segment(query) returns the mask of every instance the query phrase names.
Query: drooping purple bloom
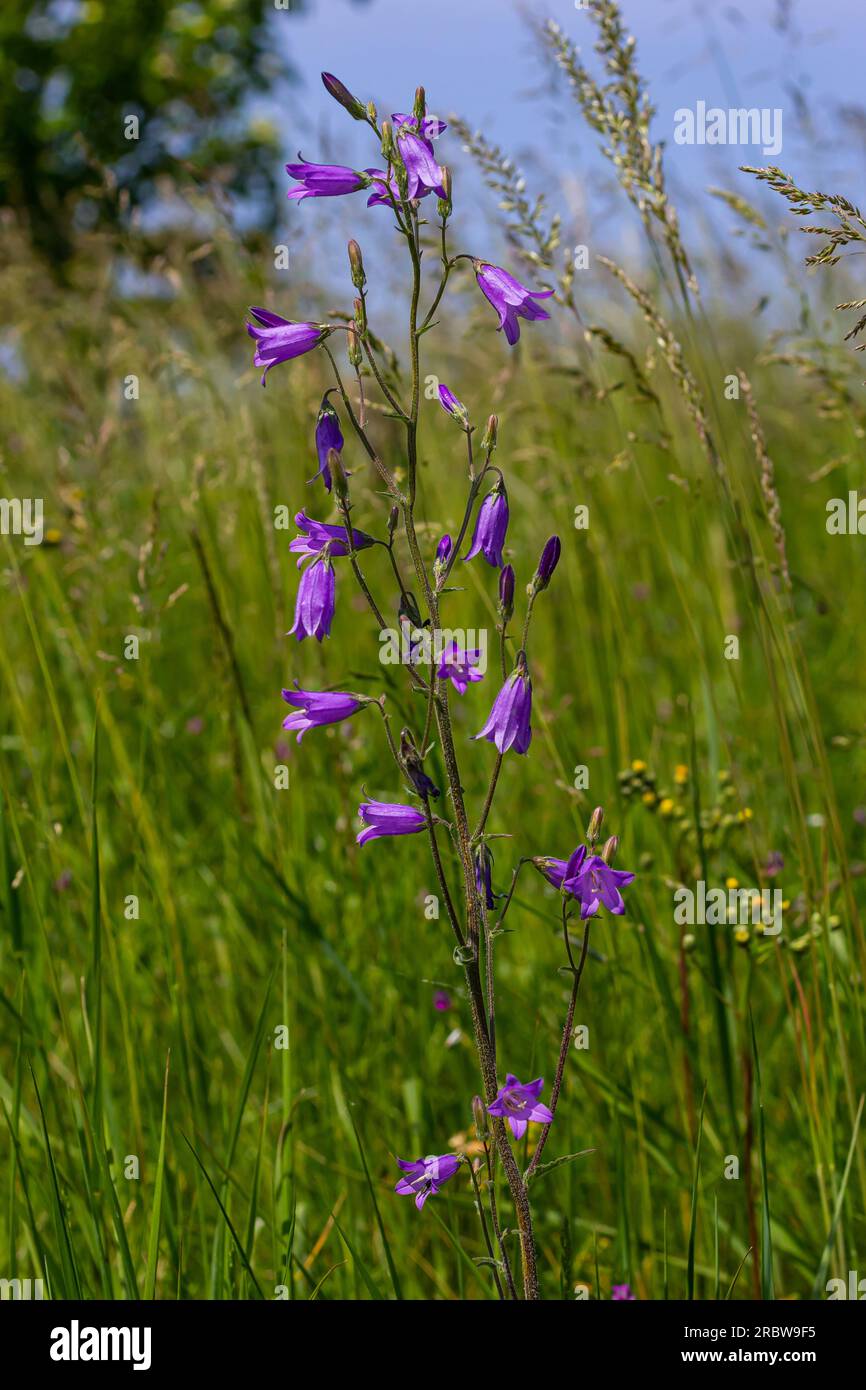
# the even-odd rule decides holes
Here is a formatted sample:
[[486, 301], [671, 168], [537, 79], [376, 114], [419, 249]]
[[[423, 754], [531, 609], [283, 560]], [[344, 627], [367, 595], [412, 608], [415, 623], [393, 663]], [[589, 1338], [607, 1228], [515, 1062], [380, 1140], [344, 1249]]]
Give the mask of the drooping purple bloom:
[[483, 673], [476, 669], [481, 653], [477, 649], [465, 651], [459, 648], [456, 642], [452, 641], [443, 651], [441, 661], [436, 672], [437, 678], [441, 680], [450, 679], [456, 691], [461, 695], [465, 695], [468, 684], [477, 682], [483, 679]]
[[301, 742], [303, 736], [309, 729], [340, 722], [354, 715], [365, 702], [345, 692], [318, 692], [301, 690], [296, 681], [296, 689], [282, 689], [282, 699], [296, 708], [284, 719], [282, 727], [289, 731], [297, 731], [297, 743]]
[[308, 322], [289, 321], [270, 311], [253, 306], [249, 311], [256, 320], [256, 324], [246, 323], [247, 332], [256, 342], [254, 365], [264, 367], [261, 380], [264, 387], [268, 371], [276, 364], [303, 355], [317, 346], [331, 331], [328, 327]]
[[513, 346], [520, 337], [519, 317], [529, 320], [546, 320], [551, 316], [536, 304], [534, 300], [551, 297], [555, 291], [534, 291], [525, 286], [504, 269], [482, 261], [476, 261], [474, 265], [478, 285], [499, 316], [499, 329], [504, 329], [508, 343]]
[[437, 1193], [445, 1182], [452, 1178], [458, 1170], [461, 1160], [453, 1155], [429, 1156], [415, 1161], [396, 1160], [406, 1176], [400, 1178], [395, 1187], [395, 1193], [414, 1196], [416, 1208], [421, 1211], [428, 1197]]
[[506, 488], [501, 479], [484, 499], [477, 513], [471, 547], [464, 560], [469, 561], [481, 552], [490, 565], [501, 569], [503, 562], [502, 551], [506, 536], [509, 518], [509, 510]]
[[327, 197], [347, 194], [369, 185], [370, 179], [365, 173], [346, 166], [318, 164], [304, 160], [299, 154], [299, 163], [290, 163], [285, 166], [290, 177], [298, 181], [298, 186], [290, 190], [287, 195], [288, 199], [300, 201], [309, 197]]
[[474, 738], [483, 738], [494, 743], [499, 753], [503, 754], [513, 747], [517, 753], [524, 754], [528, 751], [532, 736], [531, 721], [532, 685], [524, 662], [519, 660], [516, 668], [507, 679], [495, 700], [486, 724]]
[[554, 1117], [548, 1107], [538, 1100], [544, 1085], [543, 1077], [522, 1085], [516, 1076], [509, 1073], [506, 1077], [506, 1084], [500, 1088], [493, 1103], [487, 1107], [488, 1114], [507, 1119], [515, 1139], [519, 1139], [524, 1135], [529, 1121], [545, 1124], [551, 1123]]
[[294, 624], [288, 635], [295, 635], [299, 641], [312, 635], [320, 642], [329, 635], [335, 609], [335, 576], [329, 553], [326, 549], [302, 574], [296, 601]]
[[469, 415], [465, 406], [446, 385], [440, 384], [438, 388], [439, 400], [444, 410], [462, 425], [468, 423]]
[[450, 535], [446, 533], [440, 539], [437, 545], [435, 562], [442, 566], [446, 564], [451, 553], [452, 547], [452, 540]]
[[[340, 557], [350, 554], [346, 526], [323, 523], [308, 517], [303, 510], [295, 515], [295, 522], [302, 534], [291, 541], [289, 547], [290, 551], [299, 555], [297, 567], [301, 568], [305, 560], [320, 553], [326, 545], [330, 546], [330, 555]], [[362, 531], [352, 528], [352, 538], [355, 551], [374, 545], [374, 539]]]
[[338, 415], [325, 394], [318, 414], [315, 435], [315, 441], [319, 463], [318, 473], [309, 482], [314, 482], [316, 477], [321, 477], [327, 492], [331, 491], [332, 481], [328, 458], [329, 451], [333, 449], [340, 454], [344, 446], [344, 438], [342, 434]]
[[360, 805], [358, 813], [365, 827], [356, 838], [358, 844], [362, 846], [371, 840], [383, 837], [398, 836], [416, 833], [424, 829], [426, 822], [425, 815], [416, 808], [398, 803], [387, 803], [371, 800]]
[[629, 1284], [612, 1285], [611, 1301], [636, 1301], [636, 1296], [631, 1290]]
[[561, 542], [558, 536], [552, 535], [546, 543], [540, 558], [535, 578], [536, 589], [542, 590], [547, 587], [559, 561], [561, 550]]
[[601, 856], [591, 855], [584, 860], [575, 876], [565, 881], [564, 889], [581, 902], [581, 919], [595, 915], [601, 903], [613, 915], [623, 915], [626, 906], [619, 889], [634, 881], [635, 873], [613, 869]]

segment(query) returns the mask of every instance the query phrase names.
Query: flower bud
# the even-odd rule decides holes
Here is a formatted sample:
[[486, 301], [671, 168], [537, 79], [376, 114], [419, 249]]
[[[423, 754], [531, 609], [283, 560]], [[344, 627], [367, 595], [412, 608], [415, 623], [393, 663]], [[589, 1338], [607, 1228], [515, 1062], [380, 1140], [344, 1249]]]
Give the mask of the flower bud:
[[422, 762], [412, 739], [410, 731], [405, 728], [401, 731], [400, 758], [407, 777], [421, 797], [426, 801], [429, 797], [438, 798], [440, 794], [439, 789], [424, 771]]
[[354, 324], [350, 324], [347, 333], [347, 350], [348, 360], [351, 366], [357, 370], [360, 367], [362, 359], [362, 353], [357, 331]]
[[438, 388], [439, 400], [444, 410], [459, 424], [465, 429], [469, 422], [469, 415], [466, 407], [445, 384], [440, 384]]
[[321, 76], [324, 85], [329, 94], [356, 120], [365, 120], [367, 116], [367, 111], [363, 103], [353, 96], [343, 83], [330, 73], [323, 72]]
[[561, 554], [561, 540], [555, 535], [550, 537], [544, 547], [535, 576], [534, 585], [536, 592], [546, 589], [555, 570]]
[[328, 452], [327, 459], [333, 487], [335, 493], [340, 502], [347, 503], [349, 499], [349, 490], [346, 472], [343, 466], [340, 453], [335, 449], [331, 448]]
[[602, 807], [596, 807], [591, 816], [587, 831], [587, 840], [590, 846], [594, 846], [598, 839], [603, 821], [604, 817], [604, 812]]
[[381, 128], [381, 151], [383, 158], [389, 161], [392, 160], [394, 153], [393, 126], [391, 121], [387, 120], [383, 120]]
[[424, 86], [420, 86], [416, 88], [413, 110], [413, 114], [419, 122], [423, 121], [426, 114], [426, 95]]
[[352, 283], [358, 290], [363, 289], [366, 282], [366, 278], [361, 249], [356, 240], [351, 239], [348, 243], [348, 252]]
[[392, 539], [398, 525], [400, 512], [398, 506], [394, 505], [391, 509], [388, 522], [388, 529], [389, 539]]
[[451, 214], [453, 205], [452, 198], [452, 176], [449, 167], [442, 166], [442, 174], [441, 185], [446, 197], [437, 199], [437, 207], [438, 213], [441, 219], [447, 219]]
[[449, 534], [445, 534], [441, 538], [437, 546], [434, 564], [434, 577], [438, 580], [446, 568], [452, 549], [452, 540]]
[[514, 603], [514, 592], [515, 578], [512, 564], [508, 564], [500, 571], [499, 586], [499, 599], [498, 612], [501, 622], [507, 623], [513, 615]]
[[359, 334], [364, 335], [367, 329], [367, 318], [365, 305], [362, 298], [356, 298], [354, 301], [355, 321]]
[[473, 1099], [472, 1104], [473, 1118], [477, 1136], [479, 1140], [483, 1142], [489, 1137], [490, 1131], [490, 1124], [486, 1109], [480, 1096], [476, 1095]]
[[484, 434], [481, 441], [481, 447], [483, 451], [490, 455], [494, 452], [497, 446], [498, 430], [498, 417], [494, 414], [490, 414]]
[[601, 856], [605, 863], [611, 865], [613, 861], [619, 846], [619, 838], [616, 836], [611, 836], [605, 843]]

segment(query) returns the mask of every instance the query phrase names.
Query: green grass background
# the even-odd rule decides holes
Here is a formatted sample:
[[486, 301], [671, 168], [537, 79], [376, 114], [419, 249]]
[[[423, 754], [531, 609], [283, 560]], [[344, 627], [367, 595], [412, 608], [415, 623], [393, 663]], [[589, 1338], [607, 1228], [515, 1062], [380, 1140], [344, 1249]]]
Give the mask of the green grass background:
[[[385, 692], [394, 721], [417, 716], [400, 671], [380, 665], [375, 631], [342, 563], [333, 638], [320, 647], [287, 639], [298, 575], [273, 509], [283, 505], [332, 520], [314, 474], [313, 425], [328, 366], [319, 356], [275, 369], [261, 392], [241, 325], [247, 302], [292, 308], [222, 231], [198, 257], [170, 247], [163, 263], [177, 291], [170, 304], [118, 296], [98, 254], [59, 295], [19, 247], [4, 265], [0, 290], [29, 370], [22, 382], [0, 378], [3, 495], [45, 497], [48, 544], [3, 537], [0, 597], [0, 1000], [2, 1004], [0, 1274], [45, 1278], [51, 1297], [272, 1298], [472, 1298], [494, 1297], [465, 1172], [422, 1212], [394, 1194], [395, 1160], [472, 1143], [471, 1099], [479, 1087], [467, 1004], [445, 917], [427, 921], [423, 901], [436, 887], [424, 837], [355, 846], [360, 797], [402, 798], [375, 711], [280, 747], [285, 683]], [[638, 871], [625, 919], [600, 918], [577, 1009], [591, 1046], [572, 1051], [547, 1158], [593, 1151], [540, 1177], [532, 1190], [544, 1296], [571, 1298], [580, 1282], [601, 1298], [627, 1280], [640, 1297], [806, 1297], [863, 1260], [866, 1165], [856, 1127], [863, 1081], [862, 697], [862, 539], [826, 534], [825, 501], [859, 485], [863, 430], [856, 369], [826, 346], [832, 384], [754, 362], [763, 342], [719, 308], [676, 323], [720, 446], [725, 482], [715, 479], [652, 334], [619, 294], [606, 289], [606, 321], [634, 350], [659, 401], [641, 395], [626, 361], [603, 351], [564, 310], [554, 326], [527, 325], [511, 355], [475, 293], [452, 299], [452, 322], [423, 338], [424, 370], [450, 383], [479, 425], [496, 409], [512, 514], [508, 543], [521, 595], [550, 532], [563, 536], [562, 564], [537, 606], [530, 647], [536, 730], [529, 758], [507, 757], [489, 829], [513, 838], [496, 842], [495, 887], [504, 891], [520, 854], [569, 855], [597, 803], [621, 841], [618, 864]], [[497, 950], [500, 1070], [552, 1079], [567, 1000], [556, 896], [527, 871]], [[782, 938], [737, 943], [731, 928], [695, 928], [692, 950], [673, 921], [673, 887], [700, 878], [782, 888], [789, 903]], [[428, 556], [442, 530], [457, 531], [464, 498], [461, 437], [434, 402], [423, 401], [419, 509]], [[775, 466], [793, 585], [790, 596], [774, 578], [776, 557], [743, 402], [724, 399], [724, 378], [743, 367], [751, 374]], [[494, 752], [474, 742], [497, 685], [493, 662], [485, 682], [452, 704], [464, 786], [477, 815]], [[495, 575], [480, 561], [456, 570], [464, 590], [446, 600], [451, 625], [495, 628]], [[388, 504], [346, 429], [356, 525], [383, 536]], [[374, 549], [362, 567], [386, 613], [397, 607], [386, 556]], [[383, 418], [371, 427], [390, 463], [402, 466], [396, 426]], [[658, 797], [648, 805], [621, 772], [645, 761]], [[772, 850], [786, 863], [772, 883], [762, 868]], [[123, 379], [139, 376], [140, 399], [124, 401]], [[739, 635], [740, 660], [724, 659], [725, 636]], [[589, 530], [573, 529], [577, 505], [590, 507]], [[453, 996], [449, 1013], [432, 1007], [437, 987]], [[291, 786], [276, 790], [273, 769], [285, 763]], [[589, 767], [589, 791], [573, 787], [579, 764]], [[138, 660], [124, 658], [128, 635], [141, 640]]]

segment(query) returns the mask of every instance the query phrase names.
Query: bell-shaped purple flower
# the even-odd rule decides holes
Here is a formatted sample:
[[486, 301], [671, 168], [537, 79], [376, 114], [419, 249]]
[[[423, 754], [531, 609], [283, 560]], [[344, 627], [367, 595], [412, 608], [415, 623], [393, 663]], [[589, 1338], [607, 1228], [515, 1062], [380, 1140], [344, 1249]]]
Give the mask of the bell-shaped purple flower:
[[311, 635], [320, 642], [329, 635], [335, 609], [335, 576], [329, 553], [326, 548], [302, 574], [296, 601], [294, 624], [288, 635], [295, 635], [300, 642]]
[[581, 918], [585, 919], [595, 915], [602, 904], [613, 915], [622, 915], [625, 911], [625, 905], [620, 889], [634, 881], [635, 873], [613, 869], [600, 855], [591, 855], [585, 859], [576, 875], [564, 882], [563, 888], [581, 903]]
[[437, 161], [430, 141], [413, 132], [405, 124], [396, 132], [398, 149], [407, 173], [407, 196], [411, 201], [424, 196], [430, 192], [435, 192], [437, 196], [444, 199], [446, 194], [443, 184], [444, 171]]
[[520, 337], [519, 317], [529, 320], [546, 320], [551, 316], [536, 304], [534, 300], [551, 297], [555, 291], [534, 291], [525, 286], [504, 269], [482, 261], [475, 261], [474, 266], [478, 285], [499, 316], [499, 329], [504, 329], [508, 343], [513, 346]]
[[290, 163], [285, 166], [290, 177], [298, 181], [298, 186], [290, 190], [287, 195], [288, 199], [300, 201], [309, 197], [323, 197], [338, 196], [354, 192], [370, 185], [370, 177], [365, 173], [346, 166], [317, 164], [305, 160], [299, 155], [299, 163]]
[[416, 833], [424, 829], [426, 824], [425, 815], [416, 808], [398, 803], [387, 803], [371, 800], [361, 804], [358, 813], [365, 827], [356, 838], [358, 844], [362, 846], [371, 840], [383, 837], [398, 836]]
[[[291, 541], [289, 548], [291, 552], [300, 555], [296, 567], [301, 568], [306, 560], [321, 553], [325, 546], [329, 545], [331, 556], [344, 556], [349, 554], [348, 536], [345, 525], [326, 524], [309, 517], [302, 511], [295, 515], [295, 522], [302, 534]], [[352, 528], [353, 547], [356, 551], [364, 549], [375, 543], [374, 539], [362, 531]]]
[[270, 311], [254, 307], [249, 310], [257, 324], [246, 323], [247, 332], [256, 342], [254, 361], [255, 366], [264, 366], [261, 382], [265, 385], [268, 371], [277, 363], [289, 360], [304, 354], [316, 347], [332, 331], [326, 326], [305, 322], [289, 321]]
[[342, 434], [338, 415], [325, 394], [317, 418], [315, 438], [319, 467], [316, 477], [321, 477], [327, 492], [331, 491], [332, 481], [328, 458], [329, 451], [333, 449], [340, 454], [344, 446], [344, 439]]
[[522, 1085], [516, 1076], [508, 1073], [505, 1085], [500, 1088], [493, 1103], [487, 1107], [488, 1114], [507, 1119], [516, 1140], [522, 1138], [530, 1121], [545, 1124], [551, 1123], [554, 1117], [549, 1108], [538, 1100], [544, 1085], [543, 1077]]
[[354, 715], [367, 702], [350, 694], [341, 692], [318, 692], [301, 690], [296, 681], [296, 689], [282, 689], [282, 699], [296, 708], [284, 719], [282, 727], [288, 731], [297, 731], [297, 743], [301, 742], [303, 736], [309, 729], [340, 722]]
[[456, 642], [452, 641], [443, 651], [441, 660], [436, 672], [437, 678], [441, 680], [450, 679], [456, 691], [461, 695], [465, 695], [468, 684], [483, 680], [483, 673], [476, 669], [481, 653], [477, 649], [465, 651], [459, 648]]
[[532, 736], [531, 721], [532, 686], [522, 653], [515, 669], [508, 678], [496, 698], [486, 724], [474, 738], [492, 741], [501, 755], [512, 748], [518, 753], [525, 754], [528, 750]]
[[429, 1156], [415, 1161], [396, 1160], [405, 1175], [396, 1183], [395, 1192], [401, 1195], [414, 1196], [416, 1208], [421, 1211], [428, 1197], [437, 1193], [445, 1182], [452, 1178], [458, 1170], [461, 1160], [453, 1155]]
[[477, 513], [470, 551], [465, 555], [464, 560], [469, 561], [481, 552], [490, 565], [501, 569], [503, 562], [502, 551], [506, 536], [509, 518], [509, 511], [507, 494], [504, 482], [500, 479], [483, 501]]

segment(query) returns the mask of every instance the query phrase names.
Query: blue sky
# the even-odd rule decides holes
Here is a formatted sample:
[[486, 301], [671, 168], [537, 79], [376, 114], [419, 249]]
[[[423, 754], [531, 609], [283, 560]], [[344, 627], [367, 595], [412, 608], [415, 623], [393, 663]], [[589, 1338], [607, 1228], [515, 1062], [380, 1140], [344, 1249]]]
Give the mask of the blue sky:
[[[633, 220], [623, 213], [623, 199], [612, 192], [609, 168], [598, 154], [596, 138], [569, 97], [553, 88], [550, 71], [541, 60], [526, 18], [554, 18], [581, 48], [596, 73], [593, 24], [570, 0], [318, 0], [306, 15], [283, 17], [286, 48], [301, 77], [284, 116], [287, 158], [300, 148], [306, 158], [362, 165], [378, 162], [375, 147], [327, 95], [317, 76], [322, 68], [335, 72], [359, 97], [374, 96], [382, 112], [408, 108], [417, 82], [426, 85], [430, 109], [445, 117], [454, 110], [507, 150], [525, 173], [530, 191], [545, 189], [564, 218], [565, 240], [619, 253], [634, 239]], [[786, 0], [623, 0], [623, 12], [638, 42], [638, 66], [648, 80], [657, 112], [653, 136], [667, 141], [668, 180], [689, 233], [706, 232], [705, 218], [731, 219], [703, 194], [708, 184], [721, 185], [755, 198], [754, 181], [737, 172], [738, 164], [778, 163], [805, 184], [860, 197], [866, 159], [866, 113], [859, 128], [850, 113], [861, 103], [866, 0], [823, 0], [819, 6]], [[674, 112], [700, 101], [712, 106], [770, 107], [783, 110], [783, 152], [769, 160], [757, 148], [674, 145]], [[361, 214], [358, 197], [349, 209], [308, 201], [287, 211], [287, 240], [322, 237], [322, 250]], [[461, 173], [456, 143], [446, 134], [437, 146], [440, 158], [455, 165], [458, 192], [477, 186]], [[473, 240], [488, 219], [492, 205], [478, 202], [463, 213]]]

